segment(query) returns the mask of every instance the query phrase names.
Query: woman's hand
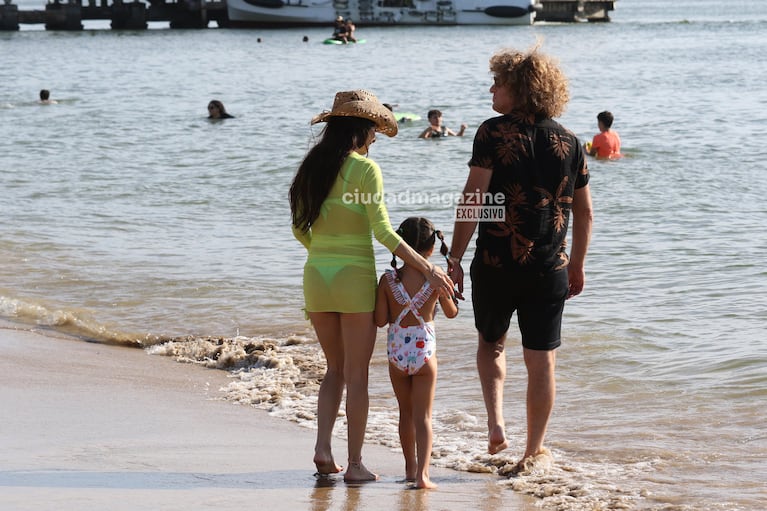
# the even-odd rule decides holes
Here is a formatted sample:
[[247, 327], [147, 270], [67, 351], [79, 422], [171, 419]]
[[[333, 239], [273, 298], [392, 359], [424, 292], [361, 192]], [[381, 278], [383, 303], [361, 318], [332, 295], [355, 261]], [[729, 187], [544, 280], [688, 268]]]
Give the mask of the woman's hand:
[[454, 283], [443, 269], [433, 264], [430, 271], [426, 277], [430, 284], [434, 290], [451, 298], [451, 299], [455, 296]]

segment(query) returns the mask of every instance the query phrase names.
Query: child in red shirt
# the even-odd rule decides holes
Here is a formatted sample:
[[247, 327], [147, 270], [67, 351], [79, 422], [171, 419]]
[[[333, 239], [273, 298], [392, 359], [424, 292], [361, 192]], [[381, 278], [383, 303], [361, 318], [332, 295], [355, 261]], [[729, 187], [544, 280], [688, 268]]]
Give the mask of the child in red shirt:
[[594, 136], [592, 142], [584, 144], [588, 155], [595, 156], [599, 159], [617, 159], [623, 157], [620, 152], [621, 146], [621, 141], [618, 133], [611, 129], [614, 118], [612, 113], [608, 111], [604, 111], [599, 113], [597, 117], [600, 133]]

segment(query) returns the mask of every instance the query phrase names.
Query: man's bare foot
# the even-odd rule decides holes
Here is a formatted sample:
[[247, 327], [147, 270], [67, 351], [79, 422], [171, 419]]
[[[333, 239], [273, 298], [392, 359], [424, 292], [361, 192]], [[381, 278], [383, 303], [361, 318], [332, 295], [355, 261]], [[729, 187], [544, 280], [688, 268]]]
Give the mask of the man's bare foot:
[[504, 430], [502, 426], [496, 426], [489, 432], [488, 439], [488, 453], [492, 455], [496, 454], [506, 449], [509, 445], [507, 439], [506, 439]]
[[366, 482], [378, 480], [379, 476], [376, 474], [371, 472], [359, 461], [355, 462], [350, 460], [348, 468], [344, 475], [344, 482]]
[[332, 458], [326, 459], [322, 459], [315, 455], [314, 462], [317, 469], [317, 475], [323, 476], [338, 473], [342, 471], [344, 468], [336, 464]]
[[516, 475], [544, 474], [550, 469], [553, 464], [553, 457], [549, 449], [543, 447], [537, 454], [525, 456], [511, 469], [510, 473]]
[[428, 476], [418, 479], [415, 484], [415, 488], [422, 489], [435, 489], [439, 486], [432, 482], [431, 482]]

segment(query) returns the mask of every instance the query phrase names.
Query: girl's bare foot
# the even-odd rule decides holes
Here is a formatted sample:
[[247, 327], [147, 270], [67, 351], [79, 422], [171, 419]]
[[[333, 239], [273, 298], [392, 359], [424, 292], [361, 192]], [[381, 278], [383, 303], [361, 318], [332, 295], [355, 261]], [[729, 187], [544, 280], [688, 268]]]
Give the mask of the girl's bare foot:
[[376, 474], [371, 472], [362, 464], [361, 460], [356, 462], [350, 460], [348, 468], [344, 475], [344, 482], [366, 482], [378, 480], [379, 476]]
[[415, 483], [415, 487], [419, 489], [435, 489], [439, 486], [432, 482], [431, 482], [428, 476], [424, 476], [423, 478], [419, 478]]
[[507, 448], [509, 445], [506, 439], [504, 430], [502, 426], [498, 425], [491, 429], [488, 436], [488, 453], [492, 455], [496, 454]]

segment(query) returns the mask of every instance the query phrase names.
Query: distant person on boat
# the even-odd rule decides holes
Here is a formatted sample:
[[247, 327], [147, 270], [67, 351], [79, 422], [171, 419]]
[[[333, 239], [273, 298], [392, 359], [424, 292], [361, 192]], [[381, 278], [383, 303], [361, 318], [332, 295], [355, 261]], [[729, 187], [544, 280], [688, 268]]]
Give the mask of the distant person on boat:
[[357, 40], [354, 35], [356, 28], [354, 24], [351, 19], [347, 18], [344, 23], [344, 32], [345, 42], [352, 42], [356, 44]]
[[50, 91], [46, 89], [42, 89], [39, 93], [39, 103], [42, 104], [57, 104], [58, 102], [54, 100], [50, 99]]
[[341, 33], [345, 33], [345, 25], [344, 20], [342, 16], [337, 16], [334, 23], [334, 28], [332, 37], [340, 40]]
[[[477, 228], [478, 235], [470, 270], [473, 308], [478, 338], [476, 361], [487, 414], [488, 437], [487, 450], [491, 456], [509, 447], [504, 418], [504, 388], [507, 372], [505, 345], [512, 316], [516, 313], [527, 377], [526, 401], [527, 425], [525, 450], [510, 472], [523, 475], [547, 470], [553, 460], [544, 440], [556, 395], [556, 350], [561, 344], [562, 313], [567, 300], [581, 293], [585, 283], [585, 260], [592, 230], [592, 204], [586, 155], [577, 137], [554, 119], [562, 114], [570, 98], [568, 80], [556, 62], [535, 48], [529, 51], [501, 50], [490, 58], [492, 107], [499, 115], [486, 120], [478, 127], [474, 140], [468, 175], [456, 213], [451, 249], [448, 253], [449, 274], [462, 293], [464, 277], [462, 259]], [[568, 229], [572, 217], [571, 242], [568, 242]]]
[[440, 110], [434, 109], [429, 111], [427, 115], [430, 125], [419, 136], [419, 138], [437, 138], [451, 136], [463, 136], [467, 127], [465, 123], [461, 124], [459, 131], [456, 132], [447, 127], [442, 124], [442, 113]]
[[334, 27], [334, 32], [333, 39], [340, 41], [346, 44], [350, 42], [354, 43], [358, 42], [354, 35], [356, 27], [350, 19], [342, 20], [344, 19], [340, 16], [336, 19], [336, 23]]
[[208, 105], [208, 119], [219, 119], [234, 118], [234, 116], [230, 115], [226, 110], [222, 102], [218, 100], [211, 100]]
[[598, 126], [600, 133], [594, 136], [592, 142], [585, 143], [585, 149], [590, 156], [596, 156], [597, 159], [618, 159], [622, 157], [621, 150], [621, 140], [617, 132], [611, 129], [614, 119], [613, 114], [608, 111], [604, 111], [597, 114]]

